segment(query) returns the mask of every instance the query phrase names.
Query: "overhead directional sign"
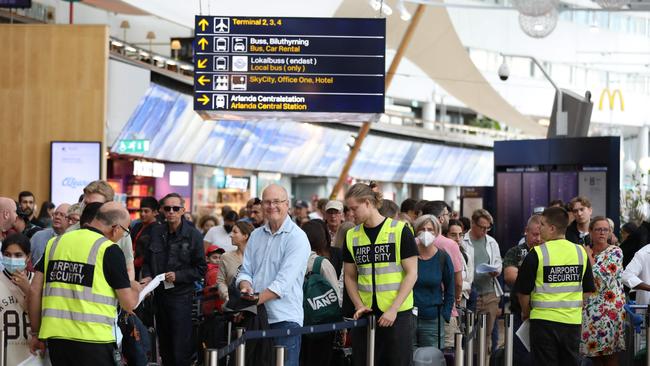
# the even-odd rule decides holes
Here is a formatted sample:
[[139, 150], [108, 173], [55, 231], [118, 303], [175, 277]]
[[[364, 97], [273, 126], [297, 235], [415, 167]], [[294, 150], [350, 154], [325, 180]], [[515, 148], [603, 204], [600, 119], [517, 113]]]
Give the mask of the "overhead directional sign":
[[194, 50], [195, 82], [194, 109], [202, 111], [247, 112], [327, 112], [384, 113], [385, 45], [385, 19], [236, 17], [232, 16], [196, 16]]

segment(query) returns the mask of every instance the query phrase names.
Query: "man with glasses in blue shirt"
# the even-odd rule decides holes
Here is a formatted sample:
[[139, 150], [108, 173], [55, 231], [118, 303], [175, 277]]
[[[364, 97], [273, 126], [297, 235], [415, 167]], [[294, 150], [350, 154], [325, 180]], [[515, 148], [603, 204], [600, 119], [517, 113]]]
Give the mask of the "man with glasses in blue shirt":
[[142, 269], [143, 284], [147, 283], [155, 276], [164, 273], [166, 278], [162, 286], [158, 286], [154, 293], [154, 301], [156, 305], [156, 318], [160, 349], [163, 365], [189, 366], [194, 348], [192, 341], [192, 303], [194, 291], [194, 282], [202, 279], [206, 271], [206, 265], [203, 247], [203, 242], [201, 233], [182, 219], [184, 212], [184, 200], [178, 193], [170, 193], [161, 200], [166, 223], [153, 228], [149, 247], [145, 254], [144, 263]]
[[[288, 215], [289, 209], [288, 194], [282, 186], [271, 185], [262, 192], [262, 204], [266, 223], [251, 233], [244, 255], [242, 267], [236, 281], [237, 285], [243, 294], [247, 294], [252, 300], [257, 299], [257, 305], [265, 304], [269, 323], [272, 329], [287, 329], [300, 327], [303, 323], [303, 294], [302, 287], [308, 259], [311, 249], [306, 235], [293, 221]], [[286, 366], [298, 366], [301, 340], [300, 336], [275, 337], [274, 343], [286, 347]]]

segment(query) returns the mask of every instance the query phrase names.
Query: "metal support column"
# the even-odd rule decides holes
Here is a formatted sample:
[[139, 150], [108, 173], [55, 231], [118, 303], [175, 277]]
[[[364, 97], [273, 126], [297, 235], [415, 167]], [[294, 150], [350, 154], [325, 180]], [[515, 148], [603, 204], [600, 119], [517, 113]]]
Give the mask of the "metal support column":
[[[387, 91], [406, 50], [409, 45], [414, 32], [424, 12], [426, 5], [422, 4], [418, 4], [417, 8], [411, 20], [394, 57], [386, 74], [385, 83], [385, 90]], [[337, 181], [332, 190], [330, 195], [330, 199], [336, 199], [339, 191], [342, 187], [365, 138], [369, 132], [371, 122], [364, 122], [360, 128], [354, 143]]]
[[[245, 366], [245, 343], [244, 343], [237, 347], [237, 348], [235, 352], [235, 365], [238, 366]], [[244, 333], [245, 329], [245, 328], [241, 327], [237, 327], [236, 331], [237, 337], [238, 339], [242, 337]]]

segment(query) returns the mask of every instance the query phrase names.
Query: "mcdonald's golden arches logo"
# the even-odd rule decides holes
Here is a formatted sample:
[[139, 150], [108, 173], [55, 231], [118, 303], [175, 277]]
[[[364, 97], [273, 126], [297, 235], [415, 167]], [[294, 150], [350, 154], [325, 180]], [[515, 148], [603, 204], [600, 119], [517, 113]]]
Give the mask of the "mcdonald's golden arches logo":
[[624, 101], [622, 93], [620, 89], [616, 89], [612, 92], [610, 92], [609, 88], [604, 88], [601, 94], [599, 104], [599, 110], [603, 111], [603, 101], [605, 96], [607, 96], [609, 103], [609, 109], [613, 111], [614, 109], [616, 96], [619, 95], [620, 106], [620, 110], [624, 112], [625, 108]]

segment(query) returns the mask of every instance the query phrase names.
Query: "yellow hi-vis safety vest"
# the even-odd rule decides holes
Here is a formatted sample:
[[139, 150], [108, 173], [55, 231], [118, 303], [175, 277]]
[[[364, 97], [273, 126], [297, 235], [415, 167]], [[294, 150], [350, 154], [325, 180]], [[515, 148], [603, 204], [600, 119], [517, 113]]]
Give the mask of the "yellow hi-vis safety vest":
[[535, 287], [531, 295], [531, 308], [530, 319], [538, 319], [568, 324], [581, 324], [583, 299], [582, 281], [587, 265], [588, 257], [583, 247], [563, 239], [550, 241], [534, 248], [538, 256], [539, 262], [535, 282]]
[[106, 281], [103, 270], [103, 260], [106, 249], [114, 244], [100, 234], [86, 229], [79, 229], [54, 238], [49, 241], [44, 254], [44, 286], [42, 302], [42, 322], [39, 333], [39, 339], [56, 338], [93, 343], [111, 343], [115, 341], [113, 326], [117, 313], [117, 299], [115, 291]]
[[[374, 288], [377, 300], [377, 305], [381, 311], [387, 311], [397, 296], [399, 287], [405, 276], [401, 263], [400, 251], [401, 243], [401, 235], [405, 224], [399, 221], [387, 218], [383, 224], [375, 242], [371, 243], [363, 228], [363, 225], [359, 225], [347, 231], [346, 240], [348, 250], [352, 253], [357, 266], [359, 295], [364, 305], [370, 308], [372, 304], [373, 290], [373, 279], [374, 281]], [[413, 306], [413, 294], [412, 289], [398, 311], [410, 310]]]

